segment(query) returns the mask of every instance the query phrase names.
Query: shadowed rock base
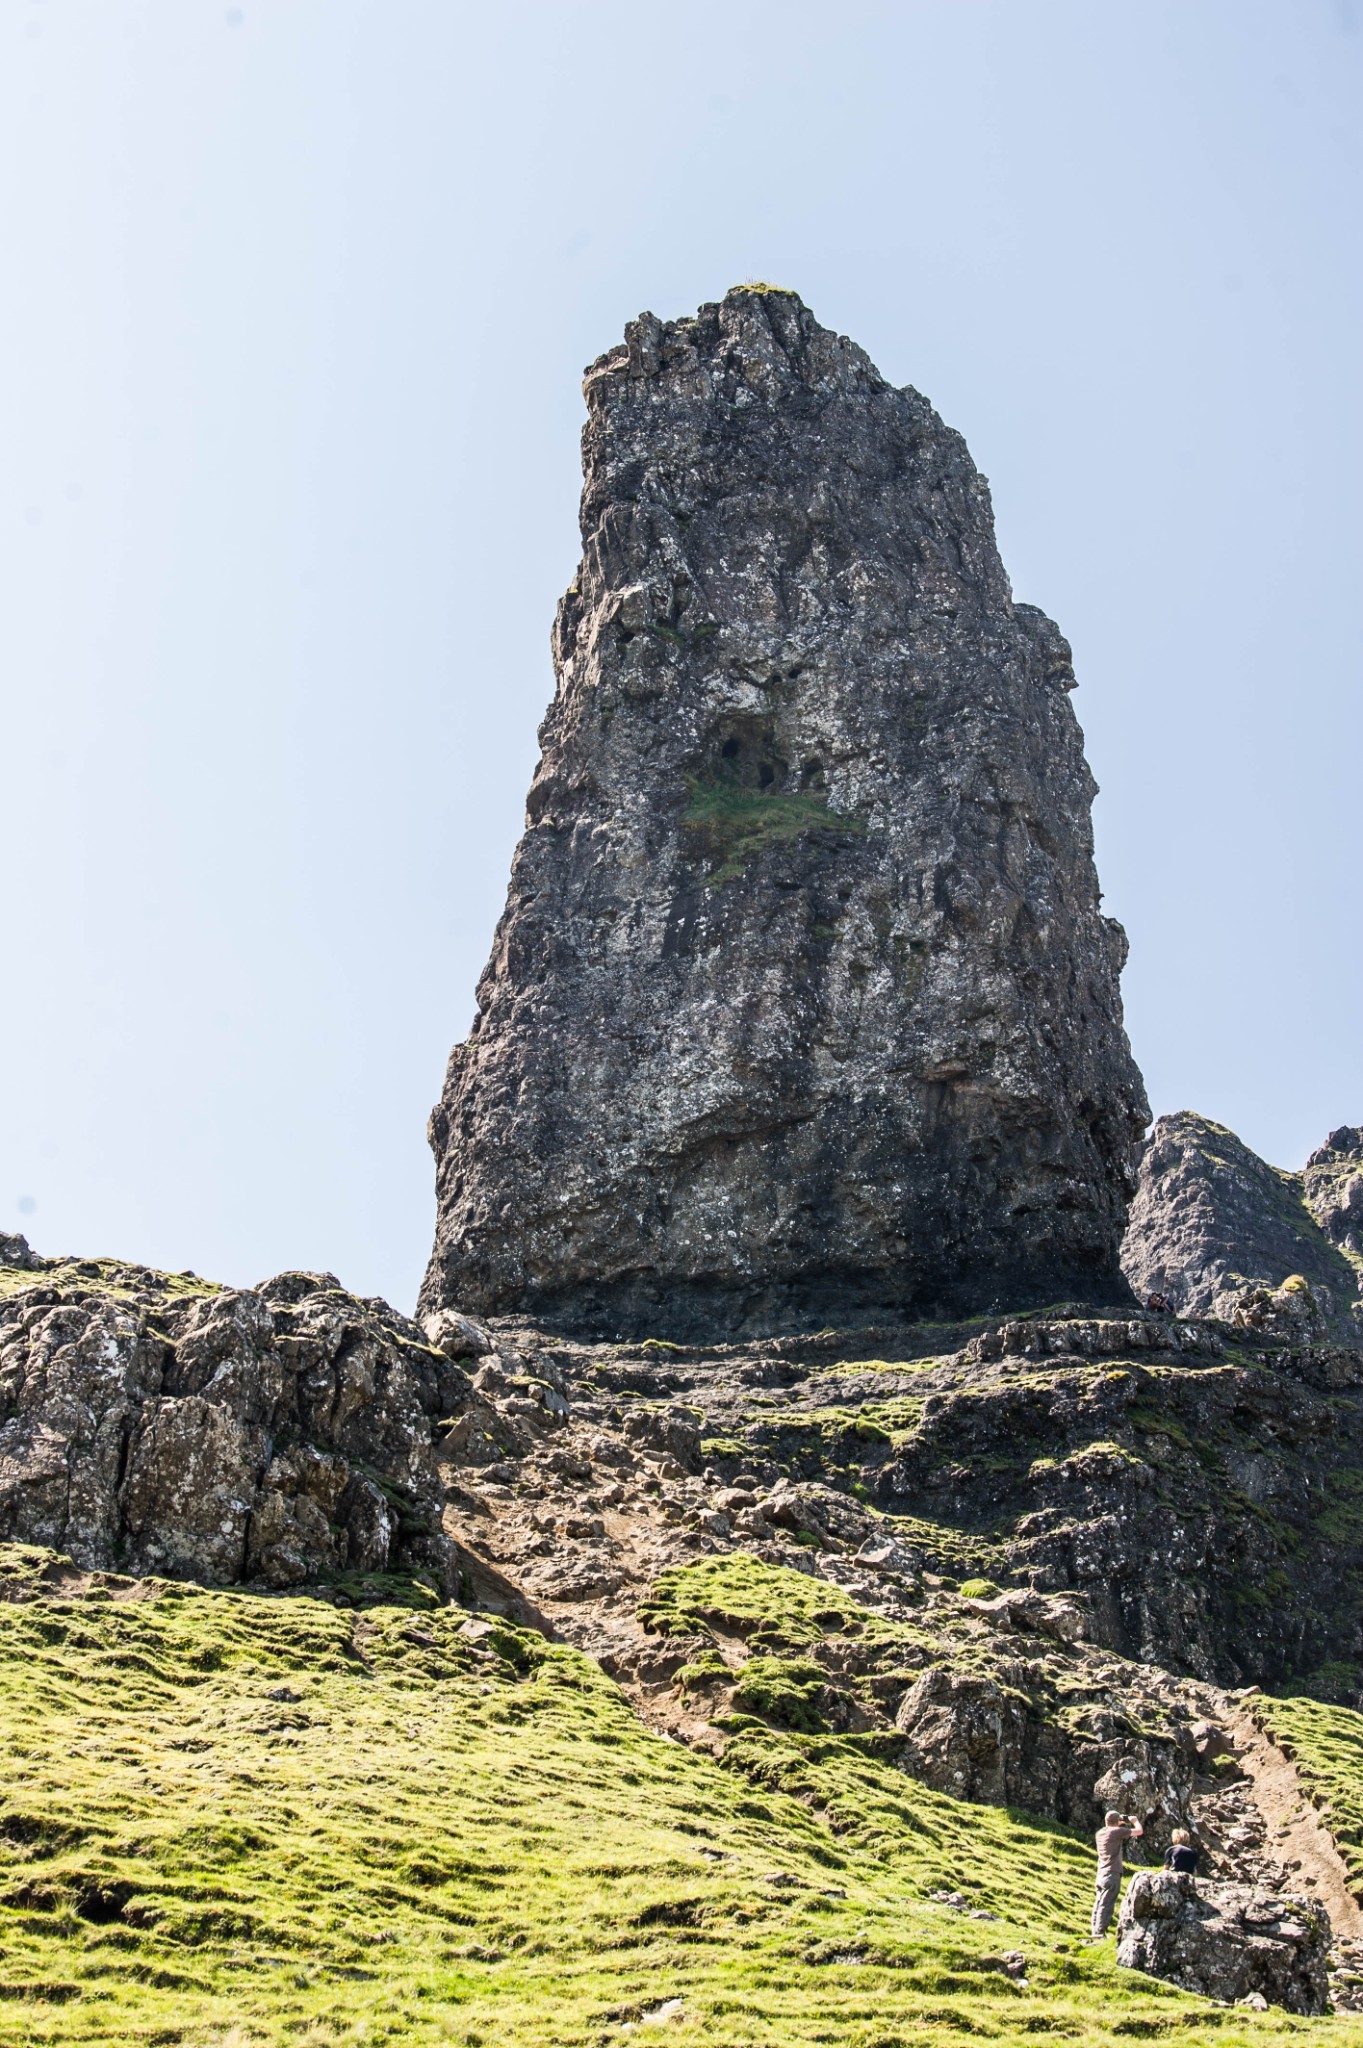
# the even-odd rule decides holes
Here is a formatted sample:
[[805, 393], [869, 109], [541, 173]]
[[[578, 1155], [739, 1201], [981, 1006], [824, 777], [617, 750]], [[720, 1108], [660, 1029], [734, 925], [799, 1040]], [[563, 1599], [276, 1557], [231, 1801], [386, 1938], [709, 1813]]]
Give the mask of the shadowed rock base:
[[542, 1326], [582, 1340], [652, 1337], [679, 1343], [701, 1343], [901, 1323], [906, 1327], [976, 1314], [1042, 1307], [1061, 1299], [1088, 1304], [1089, 1313], [1129, 1314], [1135, 1302], [1128, 1285], [1104, 1260], [1043, 1270], [977, 1269], [967, 1277], [946, 1276], [935, 1285], [896, 1284], [895, 1276], [838, 1268], [807, 1271], [783, 1283], [748, 1289], [700, 1281], [665, 1284], [653, 1273], [570, 1287], [525, 1288], [523, 1299], [532, 1306], [521, 1310]]

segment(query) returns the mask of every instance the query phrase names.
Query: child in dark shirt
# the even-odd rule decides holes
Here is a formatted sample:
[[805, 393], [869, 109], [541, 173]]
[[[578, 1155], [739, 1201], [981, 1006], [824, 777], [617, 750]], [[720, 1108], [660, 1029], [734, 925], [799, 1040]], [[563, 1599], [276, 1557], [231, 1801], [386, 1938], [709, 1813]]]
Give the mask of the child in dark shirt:
[[1198, 1851], [1192, 1845], [1190, 1833], [1184, 1829], [1177, 1829], [1172, 1832], [1170, 1848], [1165, 1853], [1164, 1868], [1188, 1874], [1195, 1874], [1198, 1867]]

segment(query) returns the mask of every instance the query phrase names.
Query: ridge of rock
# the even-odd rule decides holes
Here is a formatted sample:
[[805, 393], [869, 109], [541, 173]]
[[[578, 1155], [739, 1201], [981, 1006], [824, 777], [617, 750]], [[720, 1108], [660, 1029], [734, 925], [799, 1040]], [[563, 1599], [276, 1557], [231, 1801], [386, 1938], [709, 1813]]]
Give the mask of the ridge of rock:
[[474, 1401], [467, 1372], [385, 1302], [351, 1297], [331, 1274], [285, 1273], [255, 1289], [236, 1290], [109, 1260], [45, 1259], [19, 1238], [0, 1239], [0, 1540], [52, 1546], [81, 1566], [283, 1591], [346, 1579], [386, 1583], [395, 1572], [425, 1580], [431, 1598], [453, 1595], [468, 1562], [441, 1531], [443, 1495], [434, 1448], [440, 1434], [467, 1418]]
[[1302, 1176], [1304, 1200], [1319, 1226], [1332, 1243], [1354, 1263], [1363, 1292], [1363, 1128], [1343, 1126], [1330, 1133], [1324, 1145], [1311, 1154]]
[[571, 1334], [715, 1337], [1055, 1300], [1129, 1301], [1116, 1254], [1147, 1106], [1120, 1021], [1121, 928], [1100, 913], [1089, 816], [1094, 790], [1070, 696], [1070, 648], [1041, 611], [1013, 601], [995, 544], [988, 492], [963, 443], [914, 389], [893, 389], [855, 345], [821, 327], [794, 293], [743, 287], [684, 321], [643, 316], [587, 371], [581, 566], [553, 631], [557, 682], [506, 901], [468, 1041], [456, 1047], [430, 1129], [438, 1176], [438, 1229], [421, 1305], [532, 1315]]

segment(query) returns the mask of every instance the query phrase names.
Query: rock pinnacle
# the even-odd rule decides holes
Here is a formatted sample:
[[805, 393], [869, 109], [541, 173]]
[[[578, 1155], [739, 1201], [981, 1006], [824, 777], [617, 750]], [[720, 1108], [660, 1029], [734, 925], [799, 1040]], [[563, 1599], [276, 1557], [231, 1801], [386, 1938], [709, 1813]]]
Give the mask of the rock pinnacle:
[[438, 1227], [422, 1307], [528, 1314], [571, 1333], [711, 1338], [1082, 1297], [1127, 1300], [1117, 1254], [1147, 1105], [1120, 1019], [1121, 928], [1101, 914], [1089, 820], [1094, 789], [1068, 693], [1074, 684], [1068, 644], [1044, 613], [1014, 600], [996, 548], [988, 491], [964, 444], [914, 389], [891, 387], [856, 345], [822, 327], [794, 293], [749, 285], [677, 322], [643, 314], [587, 372], [581, 567], [554, 624], [555, 695], [474, 1028], [454, 1052], [430, 1133], [438, 1170]]

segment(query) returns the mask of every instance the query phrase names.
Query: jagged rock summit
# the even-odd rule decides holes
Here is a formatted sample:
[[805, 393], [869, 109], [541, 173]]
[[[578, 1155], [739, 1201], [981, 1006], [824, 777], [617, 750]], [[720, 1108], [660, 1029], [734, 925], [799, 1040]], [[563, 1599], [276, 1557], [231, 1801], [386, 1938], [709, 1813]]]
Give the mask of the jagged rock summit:
[[1041, 611], [1013, 601], [995, 544], [988, 492], [963, 443], [915, 390], [890, 387], [858, 347], [821, 327], [795, 294], [754, 285], [675, 323], [644, 315], [587, 372], [581, 566], [554, 627], [556, 685], [507, 899], [469, 1040], [455, 1049], [430, 1133], [438, 1164], [438, 1229], [422, 1305], [529, 1314], [571, 1333], [702, 1337], [1078, 1297], [1125, 1300], [1117, 1251], [1147, 1105], [1120, 1021], [1121, 928], [1100, 913], [1089, 818], [1094, 789], [1070, 701], [1070, 648]]

